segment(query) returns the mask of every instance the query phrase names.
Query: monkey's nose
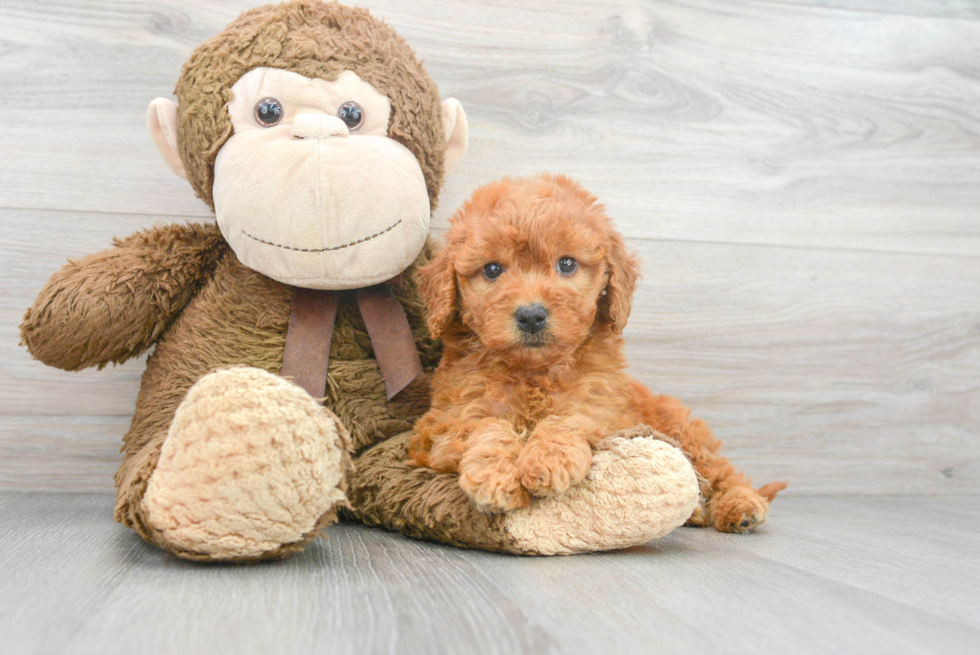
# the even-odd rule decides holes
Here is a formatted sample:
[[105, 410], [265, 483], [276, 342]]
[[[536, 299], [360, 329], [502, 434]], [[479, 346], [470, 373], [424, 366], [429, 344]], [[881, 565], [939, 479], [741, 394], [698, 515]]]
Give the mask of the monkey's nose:
[[335, 116], [324, 114], [300, 114], [294, 117], [291, 127], [291, 135], [296, 138], [318, 138], [336, 136], [345, 137], [350, 133], [344, 121]]
[[545, 306], [539, 303], [521, 306], [515, 311], [514, 318], [519, 329], [524, 332], [530, 334], [534, 334], [545, 328], [549, 314]]

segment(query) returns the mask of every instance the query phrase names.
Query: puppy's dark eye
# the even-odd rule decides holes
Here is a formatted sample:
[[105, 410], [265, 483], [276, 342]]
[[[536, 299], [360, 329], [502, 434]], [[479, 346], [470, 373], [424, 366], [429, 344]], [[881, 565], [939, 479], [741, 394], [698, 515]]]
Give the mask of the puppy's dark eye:
[[492, 262], [485, 265], [483, 269], [483, 273], [486, 278], [491, 280], [497, 278], [502, 274], [503, 270], [502, 266], [498, 263]]
[[337, 115], [347, 125], [348, 129], [352, 131], [357, 129], [362, 124], [364, 117], [364, 113], [360, 105], [353, 101], [347, 101], [339, 107]]
[[271, 127], [277, 124], [282, 120], [284, 113], [282, 104], [275, 98], [268, 97], [259, 101], [255, 106], [254, 113], [256, 121], [261, 125], [265, 127]]
[[579, 266], [574, 258], [566, 256], [558, 260], [557, 269], [561, 274], [570, 275], [576, 271]]

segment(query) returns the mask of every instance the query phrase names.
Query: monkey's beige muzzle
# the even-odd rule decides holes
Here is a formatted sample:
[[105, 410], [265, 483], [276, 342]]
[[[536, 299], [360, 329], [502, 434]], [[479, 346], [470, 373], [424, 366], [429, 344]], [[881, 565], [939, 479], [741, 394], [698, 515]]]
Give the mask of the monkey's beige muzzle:
[[327, 114], [312, 113], [296, 115], [290, 124], [267, 129], [252, 129], [233, 135], [220, 150], [215, 163], [214, 202], [219, 228], [243, 264], [285, 284], [314, 289], [351, 289], [379, 283], [398, 275], [412, 263], [424, 245], [431, 211], [424, 176], [414, 156], [406, 147], [387, 137], [351, 134], [341, 119]]

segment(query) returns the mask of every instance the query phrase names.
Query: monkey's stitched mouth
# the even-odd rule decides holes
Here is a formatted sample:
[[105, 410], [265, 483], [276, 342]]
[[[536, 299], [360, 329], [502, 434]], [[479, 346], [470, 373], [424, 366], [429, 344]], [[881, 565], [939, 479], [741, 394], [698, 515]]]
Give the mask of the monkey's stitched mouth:
[[403, 221], [400, 219], [395, 223], [383, 230], [369, 236], [342, 245], [317, 249], [307, 248], [300, 248], [272, 242], [256, 237], [243, 230], [242, 234], [251, 239], [263, 244], [294, 251], [316, 253], [335, 251], [354, 246], [374, 239], [392, 230]]

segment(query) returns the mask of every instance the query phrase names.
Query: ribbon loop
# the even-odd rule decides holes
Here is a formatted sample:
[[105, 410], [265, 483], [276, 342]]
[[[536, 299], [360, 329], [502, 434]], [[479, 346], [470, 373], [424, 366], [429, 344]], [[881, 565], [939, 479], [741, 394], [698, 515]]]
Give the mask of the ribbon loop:
[[340, 300], [340, 292], [297, 288], [292, 307], [286, 339], [281, 376], [290, 378], [317, 400], [325, 397], [331, 340]]
[[[316, 399], [325, 397], [330, 347], [341, 295], [340, 291], [297, 288], [291, 312], [287, 334], [281, 376], [289, 377]], [[355, 297], [370, 338], [383, 377], [388, 401], [405, 388], [422, 372], [422, 366], [408, 320], [403, 308], [386, 283], [356, 290]]]
[[388, 401], [413, 381], [423, 371], [418, 352], [406, 314], [400, 303], [386, 284], [380, 284], [356, 290], [356, 300], [367, 329], [384, 381]]

